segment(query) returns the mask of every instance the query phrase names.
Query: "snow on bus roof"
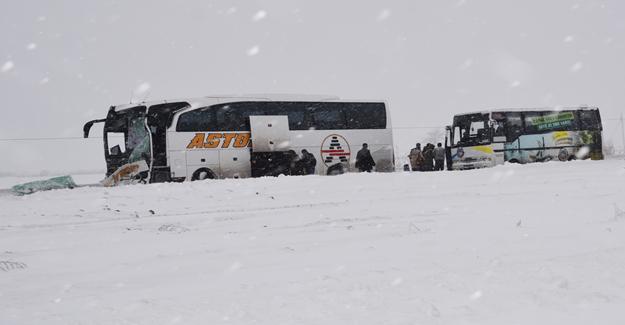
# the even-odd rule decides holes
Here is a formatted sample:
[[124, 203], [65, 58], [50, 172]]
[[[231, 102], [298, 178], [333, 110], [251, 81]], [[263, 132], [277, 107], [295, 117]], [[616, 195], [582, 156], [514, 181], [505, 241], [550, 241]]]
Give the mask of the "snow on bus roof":
[[341, 100], [338, 96], [333, 95], [313, 94], [283, 94], [278, 93], [274, 94], [251, 94], [229, 95], [217, 95], [205, 96], [205, 98], [233, 99], [258, 99], [262, 100], [283, 101], [324, 101]]
[[469, 115], [476, 114], [487, 114], [493, 112], [526, 112], [549, 111], [555, 111], [578, 110], [595, 110], [599, 108], [595, 106], [579, 105], [581, 106], [563, 106], [549, 107], [527, 108], [500, 108], [494, 109], [469, 112], [457, 114], [453, 115], [456, 116]]
[[148, 101], [124, 104], [114, 106], [114, 110], [117, 112], [127, 109], [139, 106], [151, 106], [161, 104], [182, 102], [186, 102], [190, 104], [191, 108], [194, 108], [222, 103], [248, 101], [252, 100], [263, 101], [301, 101], [306, 102], [311, 101], [334, 101], [357, 102], [386, 102], [383, 100], [342, 100], [339, 96], [329, 95], [299, 94], [242, 94], [240, 95], [213, 95], [201, 97], [176, 99], [172, 100], [164, 100]]

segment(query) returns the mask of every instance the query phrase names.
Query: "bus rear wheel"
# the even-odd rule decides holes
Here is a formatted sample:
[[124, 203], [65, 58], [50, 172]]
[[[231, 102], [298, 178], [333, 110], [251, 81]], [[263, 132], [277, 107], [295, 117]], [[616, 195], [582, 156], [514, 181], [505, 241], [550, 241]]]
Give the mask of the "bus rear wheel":
[[344, 168], [343, 164], [339, 163], [336, 164], [331, 166], [327, 169], [327, 175], [340, 175], [344, 173]]
[[570, 161], [571, 156], [570, 156], [568, 151], [565, 149], [561, 149], [558, 154], [558, 159], [561, 161]]
[[214, 179], [216, 178], [214, 173], [208, 168], [199, 168], [194, 172], [192, 176], [191, 181], [195, 181], [209, 179]]

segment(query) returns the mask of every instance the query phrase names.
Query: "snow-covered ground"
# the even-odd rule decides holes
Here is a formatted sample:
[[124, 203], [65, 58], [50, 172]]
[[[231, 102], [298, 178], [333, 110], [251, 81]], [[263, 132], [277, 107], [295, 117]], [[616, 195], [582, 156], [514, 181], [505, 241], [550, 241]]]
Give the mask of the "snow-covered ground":
[[83, 188], [43, 192], [24, 197], [0, 196], [0, 324], [463, 324], [624, 324], [625, 316], [625, 162], [620, 160], [500, 166], [496, 168], [461, 172], [372, 174], [352, 174], [333, 177], [308, 176], [128, 186], [116, 188]]

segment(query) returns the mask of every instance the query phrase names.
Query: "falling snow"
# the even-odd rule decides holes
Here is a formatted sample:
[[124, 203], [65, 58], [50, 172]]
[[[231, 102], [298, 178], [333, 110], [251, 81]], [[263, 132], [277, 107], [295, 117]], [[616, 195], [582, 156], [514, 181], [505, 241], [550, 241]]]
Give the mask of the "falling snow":
[[146, 92], [150, 90], [151, 86], [148, 82], [143, 82], [135, 88], [134, 94], [137, 95], [142, 95], [146, 93]]
[[473, 59], [469, 58], [468, 58], [461, 64], [459, 68], [462, 70], [466, 70], [472, 67], [473, 65]]
[[470, 296], [471, 301], [472, 300], [476, 300], [482, 297], [483, 294], [482, 291], [478, 291], [480, 290], [476, 291]]
[[3, 72], [7, 72], [14, 68], [14, 63], [11, 61], [6, 61], [2, 66], [1, 71]]
[[257, 22], [266, 18], [267, 14], [267, 12], [263, 10], [258, 10], [260, 11], [256, 12], [252, 18], [253, 21], [256, 22]]
[[383, 21], [388, 19], [391, 15], [391, 10], [389, 9], [385, 9], [381, 11], [380, 11], [376, 19], [378, 21]]
[[254, 46], [250, 48], [246, 51], [246, 52], [248, 56], [254, 56], [258, 54], [260, 50], [260, 47], [258, 46]]
[[572, 72], [576, 72], [580, 71], [583, 67], [583, 63], [578, 61], [579, 62], [574, 63], [570, 68], [571, 73]]

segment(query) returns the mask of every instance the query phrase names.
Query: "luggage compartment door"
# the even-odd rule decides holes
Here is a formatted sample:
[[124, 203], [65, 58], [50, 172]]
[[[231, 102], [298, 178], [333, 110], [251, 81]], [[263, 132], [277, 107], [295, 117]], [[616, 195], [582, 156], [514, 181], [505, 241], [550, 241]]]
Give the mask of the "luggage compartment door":
[[249, 116], [252, 142], [252, 150], [255, 152], [264, 152], [285, 151], [290, 150], [291, 147], [290, 142], [288, 116], [282, 116]]

